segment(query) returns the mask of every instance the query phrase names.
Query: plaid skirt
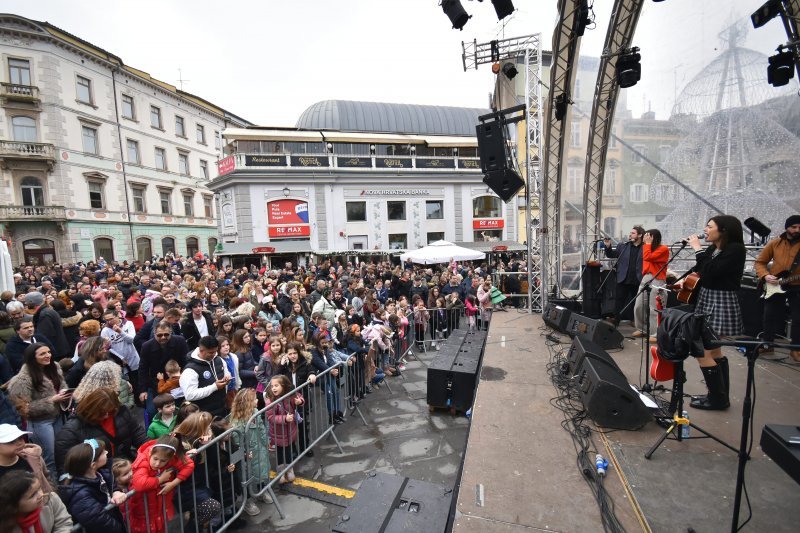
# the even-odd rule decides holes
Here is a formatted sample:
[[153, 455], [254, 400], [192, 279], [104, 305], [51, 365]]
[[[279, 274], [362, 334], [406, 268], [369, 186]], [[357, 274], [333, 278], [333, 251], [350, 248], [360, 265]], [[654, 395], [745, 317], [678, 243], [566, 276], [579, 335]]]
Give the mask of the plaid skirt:
[[696, 303], [696, 311], [709, 315], [708, 324], [718, 336], [725, 336], [741, 335], [743, 328], [742, 316], [737, 291], [726, 291], [710, 289], [701, 287], [698, 299]]

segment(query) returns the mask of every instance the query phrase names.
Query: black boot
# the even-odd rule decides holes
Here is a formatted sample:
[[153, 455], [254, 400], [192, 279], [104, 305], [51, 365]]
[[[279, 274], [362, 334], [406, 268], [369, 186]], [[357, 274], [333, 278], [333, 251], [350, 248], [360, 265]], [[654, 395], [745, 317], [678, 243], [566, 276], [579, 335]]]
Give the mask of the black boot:
[[693, 397], [691, 401], [691, 407], [703, 410], [725, 410], [730, 406], [728, 392], [725, 388], [725, 381], [723, 375], [722, 365], [710, 367], [701, 367], [702, 372], [709, 392], [707, 396]]
[[[730, 395], [729, 394], [729, 370], [728, 359], [724, 356], [715, 360], [715, 361], [722, 374], [723, 381], [724, 387], [723, 391], [726, 396]], [[707, 398], [707, 395], [699, 395], [697, 396], [692, 396], [691, 399], [694, 402], [705, 402]]]

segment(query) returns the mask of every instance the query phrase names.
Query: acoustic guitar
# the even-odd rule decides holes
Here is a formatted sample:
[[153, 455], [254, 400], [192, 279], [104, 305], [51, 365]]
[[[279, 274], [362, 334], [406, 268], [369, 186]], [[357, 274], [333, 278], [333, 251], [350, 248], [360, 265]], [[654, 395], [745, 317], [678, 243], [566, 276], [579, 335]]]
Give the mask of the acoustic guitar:
[[779, 280], [778, 284], [772, 284], [766, 283], [763, 277], [758, 281], [757, 290], [762, 293], [761, 298], [768, 299], [776, 294], [785, 293], [783, 286], [796, 280], [800, 279], [800, 274], [796, 275], [790, 275], [790, 271], [786, 270], [776, 275]]
[[650, 368], [650, 376], [655, 381], [661, 382], [673, 380], [675, 376], [675, 366], [673, 362], [659, 358], [657, 346], [650, 346], [650, 352], [652, 360]]
[[667, 285], [666, 287], [671, 290], [677, 291], [677, 300], [686, 304], [694, 304], [699, 294], [699, 288], [700, 276], [697, 272], [692, 272], [684, 278], [682, 286], [678, 287], [677, 285]]

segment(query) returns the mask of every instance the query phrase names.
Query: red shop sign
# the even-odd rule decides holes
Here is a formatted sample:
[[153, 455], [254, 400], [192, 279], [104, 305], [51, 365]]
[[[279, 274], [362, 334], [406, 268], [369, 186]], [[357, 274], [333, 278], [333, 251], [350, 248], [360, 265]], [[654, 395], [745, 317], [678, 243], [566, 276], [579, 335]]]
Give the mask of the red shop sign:
[[305, 201], [290, 199], [270, 201], [267, 205], [268, 225], [297, 224], [309, 224], [308, 209], [308, 205]]
[[473, 229], [499, 229], [504, 227], [504, 219], [482, 219], [480, 220], [473, 220]]
[[298, 225], [296, 226], [270, 226], [268, 229], [268, 234], [270, 238], [279, 238], [303, 236], [310, 236], [310, 225]]
[[258, 247], [252, 248], [252, 253], [255, 254], [261, 254], [272, 253], [276, 252], [274, 247], [261, 246], [263, 247]]
[[222, 176], [235, 170], [235, 156], [229, 156], [222, 159], [217, 162], [218, 172], [218, 176]]

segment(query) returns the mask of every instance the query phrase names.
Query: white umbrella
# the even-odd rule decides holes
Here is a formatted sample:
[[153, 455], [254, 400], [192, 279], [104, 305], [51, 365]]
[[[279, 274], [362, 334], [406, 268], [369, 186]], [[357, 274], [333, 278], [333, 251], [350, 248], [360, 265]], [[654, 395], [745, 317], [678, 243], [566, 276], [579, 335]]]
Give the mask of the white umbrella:
[[444, 240], [440, 240], [432, 243], [425, 247], [404, 253], [400, 257], [403, 262], [410, 260], [414, 263], [423, 264], [435, 264], [448, 263], [452, 260], [458, 261], [477, 260], [485, 259], [485, 253], [458, 246]]
[[8, 290], [14, 292], [15, 290], [11, 257], [6, 242], [0, 239], [0, 292]]

